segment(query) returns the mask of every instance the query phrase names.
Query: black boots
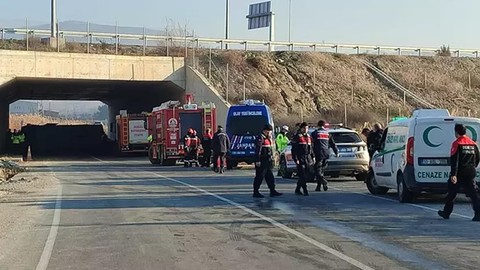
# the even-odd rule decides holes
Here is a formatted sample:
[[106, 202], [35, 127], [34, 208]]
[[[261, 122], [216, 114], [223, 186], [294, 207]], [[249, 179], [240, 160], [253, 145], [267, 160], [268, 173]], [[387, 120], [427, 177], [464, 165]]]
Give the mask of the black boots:
[[[275, 190], [271, 191], [270, 192], [270, 197], [277, 197], [283, 195], [283, 194]], [[262, 195], [259, 191], [254, 191], [253, 196], [253, 198], [263, 198], [266, 196]]]
[[263, 196], [260, 192], [259, 194], [259, 191], [254, 191], [253, 196], [253, 198], [264, 198], [264, 194]]
[[438, 215], [444, 219], [449, 219], [449, 215], [444, 212], [443, 210], [439, 210], [438, 213]]
[[273, 191], [270, 191], [270, 197], [277, 197], [283, 195], [283, 194], [275, 190], [271, 190]]
[[472, 220], [472, 221], [476, 221], [476, 222], [480, 221], [480, 213], [478, 214], [476, 213]]
[[[297, 188], [295, 190], [295, 194], [298, 195], [309, 196], [309, 194], [307, 188], [308, 187], [302, 187], [297, 186]], [[303, 189], [303, 194], [302, 191], [300, 189], [301, 188]]]

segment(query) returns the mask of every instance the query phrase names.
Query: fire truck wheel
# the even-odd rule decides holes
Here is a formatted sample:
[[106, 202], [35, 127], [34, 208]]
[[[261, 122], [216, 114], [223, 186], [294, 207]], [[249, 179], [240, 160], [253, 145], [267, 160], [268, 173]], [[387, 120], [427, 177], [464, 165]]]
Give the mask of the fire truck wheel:
[[153, 158], [153, 150], [154, 150], [152, 146], [149, 149], [148, 153], [149, 159], [151, 163], [152, 164], [156, 165], [161, 163], [161, 161], [157, 158]]

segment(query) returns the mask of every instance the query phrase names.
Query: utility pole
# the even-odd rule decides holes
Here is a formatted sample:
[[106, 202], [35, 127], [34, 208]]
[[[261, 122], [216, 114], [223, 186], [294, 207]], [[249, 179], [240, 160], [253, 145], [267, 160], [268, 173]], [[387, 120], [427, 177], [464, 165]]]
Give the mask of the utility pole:
[[[225, 39], [228, 40], [229, 38], [229, 14], [230, 4], [230, 0], [226, 0], [226, 9], [225, 20], [226, 18], [225, 25]], [[229, 50], [228, 42], [226, 42], [225, 47], [225, 49]]]
[[291, 24], [292, 8], [292, 0], [289, 0], [289, 18], [288, 35], [288, 39], [290, 45], [291, 42]]
[[57, 17], [56, 4], [56, 0], [51, 0], [51, 36], [52, 38], [56, 38], [57, 32]]

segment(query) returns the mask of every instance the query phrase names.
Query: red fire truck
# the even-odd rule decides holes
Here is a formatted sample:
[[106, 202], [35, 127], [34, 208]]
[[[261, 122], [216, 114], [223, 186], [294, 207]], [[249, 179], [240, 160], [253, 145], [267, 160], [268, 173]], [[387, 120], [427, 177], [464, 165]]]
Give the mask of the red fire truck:
[[[213, 130], [216, 125], [216, 110], [213, 103], [200, 105], [191, 103], [192, 96], [187, 95], [187, 103], [182, 106], [179, 101], [169, 101], [162, 104], [158, 107], [154, 108], [148, 118], [148, 131], [152, 138], [149, 149], [149, 159], [152, 164], [161, 164], [165, 166], [172, 166], [176, 164], [177, 160], [182, 160], [184, 157], [184, 144], [183, 139], [189, 128], [195, 129], [200, 139], [208, 127]], [[203, 151], [200, 147], [200, 160], [203, 155]]]
[[129, 114], [125, 111], [121, 111], [119, 115], [116, 116], [116, 133], [118, 148], [121, 153], [146, 152], [148, 151], [149, 144], [148, 143], [148, 132], [145, 128], [145, 121], [147, 120], [147, 116], [144, 114]]

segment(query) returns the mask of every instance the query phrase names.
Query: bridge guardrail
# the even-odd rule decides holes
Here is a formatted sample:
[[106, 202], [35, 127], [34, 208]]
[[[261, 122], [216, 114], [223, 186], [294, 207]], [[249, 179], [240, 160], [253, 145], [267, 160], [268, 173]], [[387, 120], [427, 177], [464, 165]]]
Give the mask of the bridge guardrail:
[[[114, 39], [117, 45], [123, 40], [136, 41], [142, 41], [144, 48], [148, 46], [148, 42], [165, 42], [166, 46], [170, 43], [179, 42], [193, 44], [192, 47], [200, 48], [200, 44], [208, 46], [217, 46], [221, 49], [227, 44], [236, 46], [235, 49], [252, 50], [265, 49], [270, 50], [275, 47], [282, 47], [282, 50], [299, 51], [314, 51], [321, 50], [338, 53], [346, 53], [393, 54], [414, 54], [420, 56], [433, 55], [439, 52], [439, 48], [419, 47], [397, 46], [363, 45], [361, 44], [343, 44], [329, 43], [307, 42], [289, 42], [279, 41], [271, 42], [263, 40], [225, 39], [219, 38], [207, 38], [186, 36], [173, 36], [138, 34], [108, 33], [104, 32], [60, 31], [58, 32], [61, 37], [83, 38], [87, 39], [98, 38]], [[50, 37], [50, 31], [46, 30], [19, 28], [0, 28], [1, 39], [4, 39], [6, 34], [15, 35], [28, 35], [43, 37]], [[456, 57], [465, 56], [479, 56], [480, 49], [457, 49], [455, 48], [450, 50]]]

